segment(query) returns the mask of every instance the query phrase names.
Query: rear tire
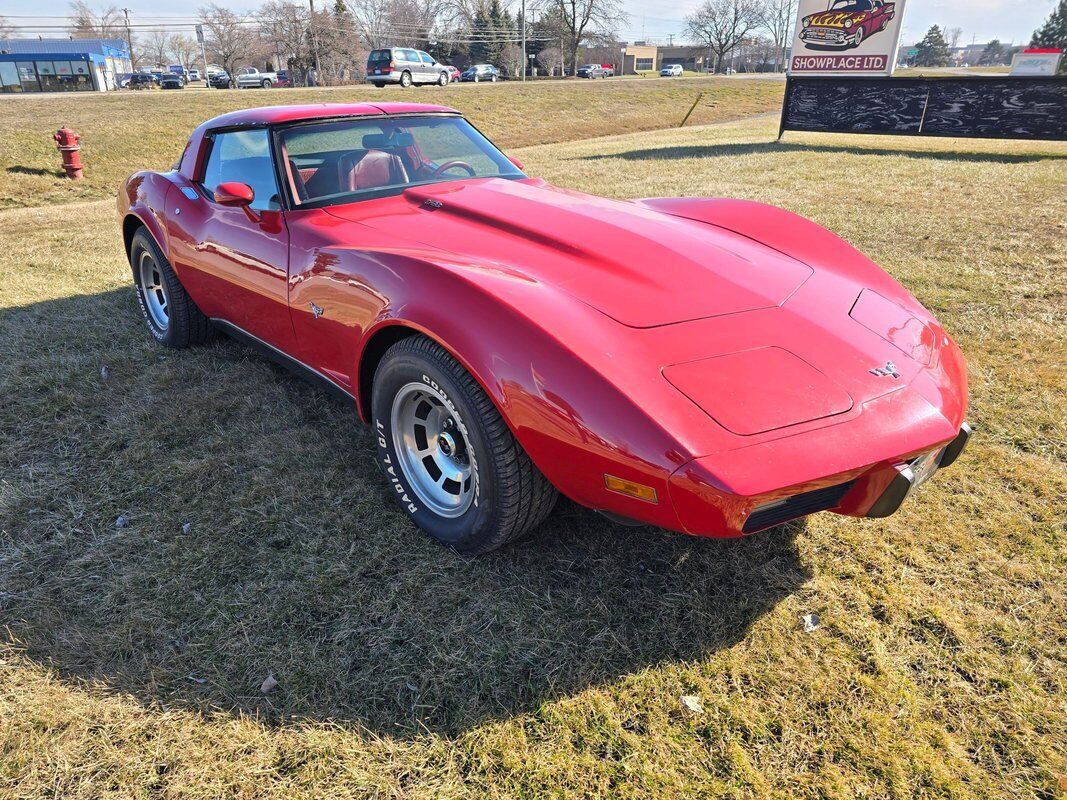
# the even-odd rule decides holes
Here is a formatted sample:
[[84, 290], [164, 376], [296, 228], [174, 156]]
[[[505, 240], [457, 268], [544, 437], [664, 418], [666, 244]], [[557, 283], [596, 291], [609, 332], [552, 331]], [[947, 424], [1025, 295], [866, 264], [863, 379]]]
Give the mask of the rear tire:
[[438, 81], [437, 80], [438, 85], [443, 87], [448, 85], [449, 81], [449, 77], [446, 73], [442, 72], [439, 76]]
[[401, 87], [406, 88], [410, 88], [413, 82], [410, 72], [404, 71], [401, 76], [400, 83]]
[[543, 521], [555, 504], [558, 493], [527, 456], [480, 385], [442, 346], [424, 336], [410, 336], [389, 348], [374, 375], [371, 409], [377, 442], [377, 459], [389, 483], [390, 493], [417, 526], [443, 544], [467, 556], [486, 553], [515, 540]]
[[185, 291], [165, 256], [153, 238], [142, 226], [135, 234], [131, 242], [129, 257], [139, 304], [149, 330], [155, 339], [164, 346], [178, 349], [204, 343], [213, 337], [214, 331], [209, 319], [204, 315]]

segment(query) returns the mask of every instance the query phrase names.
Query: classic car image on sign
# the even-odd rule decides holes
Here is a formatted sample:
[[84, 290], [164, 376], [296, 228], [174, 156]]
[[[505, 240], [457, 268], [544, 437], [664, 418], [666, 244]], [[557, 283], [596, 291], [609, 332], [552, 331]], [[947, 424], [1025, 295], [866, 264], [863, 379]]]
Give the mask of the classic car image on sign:
[[791, 75], [837, 74], [890, 75], [894, 70], [907, 0], [799, 0], [788, 70]]
[[895, 3], [881, 0], [832, 0], [827, 11], [808, 15], [803, 18], [800, 38], [814, 50], [820, 47], [833, 48], [857, 48], [864, 39], [885, 29], [895, 14]]
[[140, 305], [150, 333], [165, 347], [188, 347], [225, 331], [349, 399], [370, 428], [389, 492], [418, 527], [463, 554], [490, 551], [536, 526], [551, 511], [558, 493], [615, 518], [702, 536], [739, 536], [823, 510], [860, 518], [892, 514], [918, 485], [955, 461], [968, 441], [966, 368], [962, 353], [932, 315], [888, 274], [836, 235], [789, 211], [748, 201], [719, 198], [607, 199], [547, 185], [498, 150], [456, 111], [438, 106], [385, 103], [261, 108], [224, 114], [197, 127], [174, 170], [133, 174], [118, 192], [118, 215]]

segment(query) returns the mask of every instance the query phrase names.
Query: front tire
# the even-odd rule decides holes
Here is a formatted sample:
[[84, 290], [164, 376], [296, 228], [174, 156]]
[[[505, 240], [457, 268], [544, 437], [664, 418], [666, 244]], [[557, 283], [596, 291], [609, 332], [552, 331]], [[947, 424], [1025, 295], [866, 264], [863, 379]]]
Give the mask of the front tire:
[[399, 341], [386, 352], [374, 375], [371, 408], [377, 443], [377, 457], [395, 499], [417, 526], [444, 545], [469, 556], [487, 553], [521, 536], [543, 521], [554, 506], [558, 494], [525, 453], [484, 391], [466, 370], [437, 343], [420, 335]]
[[151, 235], [142, 227], [134, 234], [130, 248], [130, 260], [139, 305], [149, 330], [155, 339], [164, 346], [179, 349], [206, 342], [212, 338], [213, 330], [210, 322], [185, 291], [165, 256]]

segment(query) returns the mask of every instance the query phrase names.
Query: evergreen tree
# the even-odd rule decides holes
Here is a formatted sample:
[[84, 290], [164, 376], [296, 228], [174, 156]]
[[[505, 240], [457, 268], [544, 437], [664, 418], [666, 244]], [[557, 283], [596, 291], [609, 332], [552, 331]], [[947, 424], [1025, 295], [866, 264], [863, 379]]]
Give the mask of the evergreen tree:
[[915, 58], [915, 66], [939, 67], [947, 66], [950, 58], [950, 52], [948, 44], [939, 26], [933, 25], [928, 31], [924, 37], [917, 45], [917, 54]]
[[979, 58], [979, 65], [988, 66], [1003, 64], [1005, 60], [1005, 55], [1004, 48], [999, 40], [995, 39], [989, 42], [984, 49]]
[[1061, 61], [1060, 69], [1061, 73], [1067, 73], [1067, 0], [1060, 0], [1058, 6], [1052, 11], [1042, 27], [1034, 32], [1030, 45], [1032, 47], [1058, 48], [1066, 52]]
[[502, 6], [499, 0], [492, 0], [487, 4], [482, 4], [478, 9], [472, 23], [475, 41], [470, 44], [470, 56], [473, 63], [485, 63], [499, 65], [504, 48], [513, 39], [514, 23], [511, 16]]

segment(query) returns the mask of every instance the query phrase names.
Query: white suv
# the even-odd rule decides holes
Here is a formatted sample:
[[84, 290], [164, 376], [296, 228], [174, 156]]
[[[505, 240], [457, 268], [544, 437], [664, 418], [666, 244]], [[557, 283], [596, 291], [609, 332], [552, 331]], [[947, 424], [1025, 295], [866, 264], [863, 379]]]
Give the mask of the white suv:
[[660, 72], [661, 77], [675, 77], [683, 75], [683, 67], [679, 64], [664, 65]]

